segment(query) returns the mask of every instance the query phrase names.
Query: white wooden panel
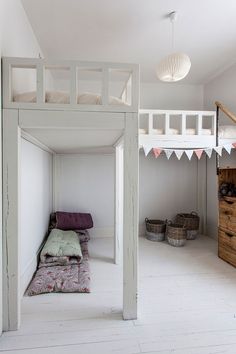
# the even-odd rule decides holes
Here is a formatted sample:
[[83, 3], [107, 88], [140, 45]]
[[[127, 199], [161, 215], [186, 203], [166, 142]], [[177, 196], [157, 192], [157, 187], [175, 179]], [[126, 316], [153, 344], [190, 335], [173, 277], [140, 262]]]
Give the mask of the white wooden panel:
[[77, 91], [78, 93], [77, 86], [77, 67], [74, 63], [74, 65], [71, 65], [70, 70], [70, 104], [75, 105], [77, 104]]
[[124, 140], [124, 228], [123, 251], [123, 315], [124, 319], [133, 319], [137, 318], [137, 296], [138, 262], [137, 258], [138, 246], [138, 227], [139, 181], [139, 155], [138, 132], [138, 114], [126, 114]]
[[[67, 110], [88, 111], [123, 112], [137, 112], [139, 105], [139, 66], [135, 64], [97, 62], [71, 61], [60, 61], [39, 59], [23, 58], [3, 58], [4, 83], [7, 90], [4, 90], [4, 108], [34, 109], [37, 110], [41, 109], [46, 110], [56, 109], [57, 110]], [[102, 105], [89, 105], [77, 104], [76, 99], [76, 74], [75, 76], [76, 67], [85, 67], [92, 70], [98, 67], [102, 68], [103, 74], [103, 82]], [[72, 73], [70, 87], [70, 97], [71, 99], [70, 104], [52, 104], [44, 102], [44, 77], [43, 73], [45, 66], [51, 68], [55, 67], [58, 69], [68, 67]], [[12, 102], [12, 98], [10, 94], [11, 90], [10, 85], [11, 87], [11, 67], [26, 68], [32, 68], [36, 66], [37, 68], [37, 102], [35, 103]], [[108, 71], [109, 69], [129, 71], [132, 78], [132, 85], [131, 89], [132, 95], [132, 100], [131, 105], [109, 105], [108, 98]]]
[[181, 116], [181, 134], [184, 135], [186, 134], [186, 115], [184, 112]]
[[123, 233], [123, 177], [124, 173], [123, 164], [123, 146], [121, 145], [116, 147], [115, 171], [115, 231], [114, 254], [114, 260], [115, 264], [120, 264], [122, 255]]
[[20, 161], [19, 157], [20, 151], [20, 131], [18, 127], [18, 111], [12, 110], [3, 110], [3, 237], [4, 273], [4, 308], [4, 330], [15, 330], [19, 327], [20, 321], [20, 304], [19, 263], [19, 245], [20, 241], [19, 226], [19, 186], [20, 180], [19, 165]]
[[198, 159], [197, 170], [197, 211], [200, 217], [200, 231], [202, 234], [206, 234], [206, 230], [207, 226], [206, 227], [207, 219], [206, 221], [207, 215], [207, 157], [203, 155], [199, 161]]
[[45, 101], [45, 83], [44, 76], [45, 70], [43, 65], [41, 64], [43, 63], [38, 63], [36, 68], [37, 70], [37, 104], [42, 105]]
[[103, 68], [102, 74], [103, 72], [102, 79], [102, 105], [108, 105], [109, 103], [109, 97], [108, 99], [109, 93], [109, 73], [108, 68]]
[[152, 145], [153, 147], [172, 148], [202, 148], [211, 147], [215, 146], [215, 138], [213, 135], [209, 136], [205, 135], [200, 136], [196, 135], [164, 135], [166, 134], [160, 135], [154, 135], [150, 136], [147, 134], [140, 134], [139, 141], [141, 146], [146, 144], [147, 145]]
[[148, 115], [148, 134], [152, 134], [153, 130], [153, 115], [154, 114], [150, 113]]
[[119, 130], [124, 128], [124, 113], [117, 113], [97, 112], [96, 114], [92, 112], [58, 111], [27, 110], [19, 110], [19, 124], [21, 128], [40, 128], [44, 129], [51, 128], [63, 129], [67, 128], [76, 129], [110, 129]]
[[53, 212], [55, 212], [58, 210], [59, 200], [58, 202], [59, 195], [59, 191], [58, 187], [60, 174], [59, 163], [60, 165], [60, 158], [58, 154], [53, 154], [53, 192]]
[[202, 115], [199, 114], [197, 117], [197, 134], [200, 135], [202, 134]]

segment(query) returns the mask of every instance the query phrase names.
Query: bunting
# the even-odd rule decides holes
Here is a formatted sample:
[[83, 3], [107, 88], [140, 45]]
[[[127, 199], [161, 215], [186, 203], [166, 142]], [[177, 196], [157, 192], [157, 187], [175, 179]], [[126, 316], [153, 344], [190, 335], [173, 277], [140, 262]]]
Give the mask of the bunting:
[[179, 160], [180, 160], [184, 152], [184, 150], [177, 149], [179, 150], [174, 150], [175, 154], [178, 159]]
[[228, 143], [222, 146], [217, 146], [209, 148], [210, 147], [203, 149], [168, 149], [156, 147], [154, 149], [150, 144], [144, 145], [143, 144], [143, 149], [146, 157], [152, 149], [155, 158], [157, 158], [160, 156], [162, 152], [164, 152], [168, 160], [169, 160], [173, 153], [175, 154], [178, 160], [180, 160], [184, 153], [185, 153], [189, 160], [191, 160], [192, 156], [195, 154], [199, 160], [200, 160], [204, 152], [210, 159], [214, 150], [218, 155], [222, 156], [223, 149], [229, 154], [230, 154], [232, 149], [236, 149], [236, 142], [232, 143]]
[[156, 158], [159, 157], [162, 151], [162, 149], [158, 148], [153, 148], [153, 151]]
[[168, 160], [169, 160], [174, 151], [175, 150], [165, 149], [165, 153]]
[[186, 154], [189, 160], [191, 160], [192, 156], [194, 151], [192, 150], [185, 150], [185, 154]]

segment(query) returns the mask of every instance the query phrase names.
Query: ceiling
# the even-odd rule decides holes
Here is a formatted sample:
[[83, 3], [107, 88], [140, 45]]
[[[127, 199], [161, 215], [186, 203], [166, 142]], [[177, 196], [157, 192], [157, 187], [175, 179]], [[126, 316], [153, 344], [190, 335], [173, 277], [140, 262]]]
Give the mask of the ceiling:
[[139, 63], [141, 70], [141, 81], [146, 82], [158, 82], [155, 73], [156, 63], [171, 52], [171, 24], [166, 15], [172, 11], [178, 11], [178, 17], [175, 27], [175, 51], [182, 51], [190, 56], [192, 64], [190, 74], [180, 83], [188, 83], [199, 84], [204, 83], [231, 65], [236, 61], [236, 0], [219, 1], [213, 0], [203, 0], [199, 1], [193, 0], [22, 0], [27, 15], [44, 54], [45, 58], [88, 60], [93, 61], [109, 61]]

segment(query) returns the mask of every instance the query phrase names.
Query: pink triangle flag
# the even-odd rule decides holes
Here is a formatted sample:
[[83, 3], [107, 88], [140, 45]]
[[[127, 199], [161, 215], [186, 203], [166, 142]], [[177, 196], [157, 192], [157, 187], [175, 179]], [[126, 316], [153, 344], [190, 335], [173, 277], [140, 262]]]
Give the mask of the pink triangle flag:
[[153, 152], [156, 158], [158, 158], [160, 155], [162, 151], [162, 149], [158, 148], [153, 148]]
[[195, 152], [195, 153], [199, 160], [201, 158], [203, 151], [203, 149], [198, 149], [193, 151]]

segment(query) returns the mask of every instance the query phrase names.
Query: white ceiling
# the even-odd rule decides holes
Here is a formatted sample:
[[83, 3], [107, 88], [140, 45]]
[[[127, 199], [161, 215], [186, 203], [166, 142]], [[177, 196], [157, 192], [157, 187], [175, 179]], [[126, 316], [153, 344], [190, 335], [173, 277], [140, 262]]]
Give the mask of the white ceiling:
[[175, 29], [175, 50], [185, 52], [190, 56], [192, 63], [190, 74], [181, 82], [192, 83], [204, 83], [221, 71], [236, 62], [236, 0], [230, 0], [103, 0], [22, 0], [22, 2], [45, 57], [49, 58], [125, 62], [141, 63], [141, 80], [147, 82], [157, 82], [154, 71], [157, 62], [169, 53], [171, 49], [171, 25], [166, 15], [175, 9], [179, 14]]

